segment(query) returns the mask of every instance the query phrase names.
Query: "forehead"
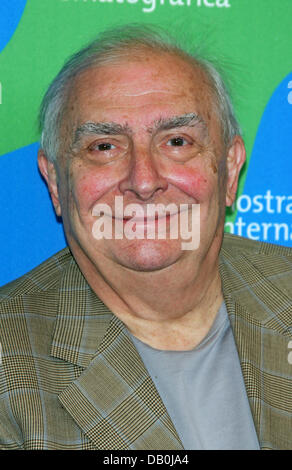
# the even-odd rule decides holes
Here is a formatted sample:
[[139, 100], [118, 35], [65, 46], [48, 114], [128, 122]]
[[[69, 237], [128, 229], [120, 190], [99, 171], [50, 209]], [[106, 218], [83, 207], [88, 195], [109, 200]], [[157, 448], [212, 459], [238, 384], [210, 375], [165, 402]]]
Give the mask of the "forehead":
[[200, 68], [173, 54], [156, 54], [150, 53], [138, 59], [134, 58], [125, 58], [117, 63], [105, 65], [89, 69], [81, 73], [74, 82], [69, 99], [69, 109], [75, 123], [79, 125], [84, 120], [91, 120], [102, 119], [124, 121], [133, 119], [136, 123], [140, 113], [145, 124], [150, 124], [152, 119], [192, 112], [199, 114], [207, 121], [212, 103], [212, 99], [209, 82], [205, 74]]

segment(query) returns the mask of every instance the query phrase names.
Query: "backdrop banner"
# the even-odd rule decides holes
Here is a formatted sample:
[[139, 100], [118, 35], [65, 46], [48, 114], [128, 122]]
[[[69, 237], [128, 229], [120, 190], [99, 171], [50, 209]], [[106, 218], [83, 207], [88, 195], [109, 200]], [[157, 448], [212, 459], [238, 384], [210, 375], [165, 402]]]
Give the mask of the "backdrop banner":
[[56, 219], [46, 186], [37, 168], [37, 152], [39, 147], [38, 110], [44, 92], [65, 61], [70, 55], [93, 39], [101, 31], [110, 27], [132, 23], [144, 23], [158, 25], [167, 30], [191, 52], [200, 48], [200, 52], [218, 63], [229, 85], [247, 149], [247, 162], [241, 174], [237, 201], [231, 209], [227, 209], [225, 230], [251, 239], [292, 246], [292, 193], [291, 188], [292, 166], [292, 81], [291, 35], [292, 0], [276, 0], [0, 0], [0, 111], [1, 127], [0, 150], [0, 197], [2, 212], [0, 239], [0, 286], [25, 273], [65, 246], [66, 242], [60, 222]]

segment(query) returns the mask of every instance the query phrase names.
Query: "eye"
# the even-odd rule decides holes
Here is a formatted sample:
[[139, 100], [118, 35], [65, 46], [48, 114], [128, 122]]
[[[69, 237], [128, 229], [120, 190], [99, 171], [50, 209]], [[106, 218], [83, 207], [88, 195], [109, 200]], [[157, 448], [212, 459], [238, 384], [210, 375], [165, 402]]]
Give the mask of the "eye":
[[171, 138], [167, 141], [166, 145], [170, 146], [174, 146], [178, 147], [179, 146], [183, 146], [188, 144], [188, 141], [184, 138], [180, 136], [179, 136]]
[[107, 142], [103, 142], [101, 143], [96, 143], [91, 146], [90, 145], [90, 150], [97, 150], [102, 152], [104, 151], [108, 151], [116, 149], [116, 146], [114, 144]]
[[128, 140], [122, 136], [115, 137], [109, 136], [101, 136], [101, 137], [93, 141], [89, 144], [87, 144], [84, 150], [84, 158], [88, 158], [92, 161], [96, 163], [101, 165], [117, 161], [122, 158], [127, 154], [128, 146]]

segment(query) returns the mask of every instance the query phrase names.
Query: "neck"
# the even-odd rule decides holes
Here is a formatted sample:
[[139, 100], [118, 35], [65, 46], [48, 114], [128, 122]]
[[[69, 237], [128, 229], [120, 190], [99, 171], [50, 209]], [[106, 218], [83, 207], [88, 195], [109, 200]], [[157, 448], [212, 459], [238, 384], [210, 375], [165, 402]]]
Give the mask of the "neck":
[[191, 256], [184, 256], [167, 268], [150, 272], [141, 272], [129, 269], [115, 263], [111, 260], [101, 258], [99, 266], [94, 265], [79, 246], [71, 240], [70, 246], [74, 256], [80, 268], [91, 287], [98, 296], [127, 327], [133, 335], [154, 348], [169, 350], [188, 350], [193, 348], [202, 340], [209, 330], [223, 299], [218, 263], [218, 254], [220, 249], [222, 236], [218, 240], [200, 262]]

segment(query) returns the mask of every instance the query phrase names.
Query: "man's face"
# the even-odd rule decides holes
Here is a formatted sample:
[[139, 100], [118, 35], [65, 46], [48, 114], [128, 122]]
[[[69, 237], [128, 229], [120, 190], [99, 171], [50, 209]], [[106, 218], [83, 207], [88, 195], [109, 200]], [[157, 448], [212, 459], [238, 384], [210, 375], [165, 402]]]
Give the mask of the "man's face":
[[[192, 256], [200, 263], [221, 235], [226, 192], [226, 152], [222, 143], [219, 121], [212, 103], [212, 97], [204, 73], [174, 55], [157, 55], [150, 53], [144, 60], [122, 61], [118, 63], [88, 70], [78, 77], [71, 92], [62, 130], [64, 151], [59, 161], [57, 173], [59, 183], [56, 198], [60, 203], [65, 230], [69, 244], [78, 260], [78, 250], [96, 267], [106, 259], [135, 270], [150, 271], [166, 267], [187, 256]], [[120, 215], [115, 213], [116, 196], [122, 196], [124, 207], [131, 203], [138, 204], [145, 214], [149, 204], [175, 204], [179, 209], [181, 204], [200, 204], [200, 221], [201, 241], [198, 249], [193, 251], [182, 251], [182, 238], [171, 239], [168, 232], [165, 239], [105, 239], [97, 240], [93, 233], [93, 226], [97, 219], [93, 209], [99, 204], [105, 204], [111, 209], [113, 229]], [[144, 217], [143, 222], [145, 228], [150, 224], [157, 224], [157, 220], [151, 220]], [[168, 216], [166, 220], [167, 230], [173, 216]], [[130, 219], [123, 217], [123, 225]]]

